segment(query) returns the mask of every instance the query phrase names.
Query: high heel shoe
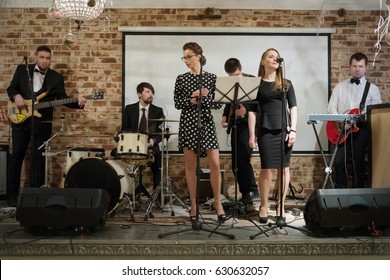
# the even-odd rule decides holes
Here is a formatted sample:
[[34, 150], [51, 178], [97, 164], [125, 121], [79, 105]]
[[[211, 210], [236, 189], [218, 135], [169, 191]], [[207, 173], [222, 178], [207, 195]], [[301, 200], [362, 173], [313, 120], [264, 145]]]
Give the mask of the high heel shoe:
[[223, 223], [226, 219], [227, 217], [225, 213], [221, 214], [217, 214], [218, 221], [219, 223]]
[[276, 211], [276, 218], [277, 220], [280, 216], [285, 222], [286, 220], [286, 218], [284, 209], [283, 209], [281, 217], [280, 214], [279, 206], [277, 206]]
[[[226, 213], [218, 214], [218, 211], [214, 203], [214, 208], [216, 209], [217, 215], [217, 219], [219, 223], [223, 223], [226, 219], [227, 218]], [[223, 207], [222, 208], [223, 210]]]
[[190, 214], [190, 220], [192, 223], [196, 222], [196, 209], [195, 211], [195, 215], [192, 215], [192, 209], [191, 207]]
[[265, 207], [267, 206], [260, 206], [259, 211], [259, 222], [264, 224], [268, 222], [268, 207], [267, 210], [267, 215], [265, 216], [261, 216], [261, 208]]

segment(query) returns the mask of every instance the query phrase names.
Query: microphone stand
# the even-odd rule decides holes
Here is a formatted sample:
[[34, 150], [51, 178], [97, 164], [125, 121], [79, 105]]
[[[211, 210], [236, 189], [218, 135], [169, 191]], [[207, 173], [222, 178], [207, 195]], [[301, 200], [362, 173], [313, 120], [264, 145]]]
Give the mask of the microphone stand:
[[284, 59], [280, 58], [278, 62], [280, 63], [280, 73], [282, 85], [281, 96], [281, 109], [282, 113], [281, 122], [281, 130], [280, 146], [281, 150], [280, 161], [280, 176], [279, 192], [277, 204], [279, 208], [279, 213], [276, 213], [276, 223], [268, 223], [269, 228], [261, 232], [251, 235], [250, 234], [250, 239], [253, 239], [261, 234], [265, 234], [269, 231], [278, 228], [283, 229], [281, 228], [287, 227], [292, 228], [304, 232], [311, 233], [304, 229], [293, 226], [287, 224], [285, 218], [283, 217], [284, 201], [283, 196], [285, 190], [284, 189], [284, 164], [285, 140], [287, 133], [287, 104], [286, 97], [287, 91], [286, 91], [282, 65]]
[[28, 63], [28, 57], [24, 55], [24, 59], [26, 66], [26, 70], [28, 78], [31, 100], [31, 108], [32, 116], [30, 122], [31, 122], [30, 127], [31, 131], [30, 132], [30, 151], [31, 155], [30, 170], [30, 187], [35, 187], [35, 157], [35, 152], [34, 141], [35, 143], [34, 136], [34, 120], [35, 100], [36, 102], [35, 95], [33, 89], [33, 87], [31, 75]]
[[189, 231], [193, 230], [194, 231], [203, 231], [210, 232], [209, 237], [214, 233], [233, 239], [236, 237], [233, 235], [220, 232], [203, 227], [203, 224], [199, 220], [199, 201], [200, 179], [200, 162], [201, 142], [202, 134], [201, 136], [202, 104], [203, 97], [202, 94], [202, 73], [203, 69], [202, 64], [200, 68], [199, 81], [199, 92], [197, 108], [198, 112], [197, 129], [197, 147], [196, 164], [197, 162], [196, 173], [197, 178], [196, 185], [196, 200], [195, 204], [196, 210], [196, 219], [192, 223], [192, 227], [189, 229], [185, 229], [172, 232], [159, 234], [158, 237], [161, 238], [170, 235]]

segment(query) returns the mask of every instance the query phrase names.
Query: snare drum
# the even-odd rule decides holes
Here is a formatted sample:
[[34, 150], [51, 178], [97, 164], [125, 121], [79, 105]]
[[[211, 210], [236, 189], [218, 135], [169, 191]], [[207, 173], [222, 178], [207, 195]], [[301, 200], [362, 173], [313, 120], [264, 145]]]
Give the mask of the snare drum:
[[105, 160], [101, 158], [83, 158], [71, 167], [65, 179], [64, 188], [98, 188], [106, 190], [110, 196], [109, 203], [109, 211], [114, 210], [125, 193], [132, 193], [134, 189], [134, 178], [131, 177], [132, 173], [132, 169], [126, 164], [120, 160]]
[[104, 149], [94, 148], [77, 148], [67, 151], [66, 166], [66, 172], [68, 172], [71, 167], [82, 158], [98, 157], [102, 157], [106, 154]]
[[119, 139], [117, 149], [117, 155], [120, 157], [128, 157], [134, 160], [141, 160], [149, 158], [148, 149], [148, 135], [140, 133], [123, 132], [118, 135]]

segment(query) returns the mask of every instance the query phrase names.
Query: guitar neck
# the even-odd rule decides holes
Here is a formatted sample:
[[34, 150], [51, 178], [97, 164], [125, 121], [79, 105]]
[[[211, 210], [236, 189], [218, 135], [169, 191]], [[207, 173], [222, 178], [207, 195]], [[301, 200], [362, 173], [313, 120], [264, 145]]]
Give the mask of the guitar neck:
[[58, 106], [67, 104], [71, 103], [78, 102], [78, 98], [68, 98], [64, 99], [60, 99], [46, 102], [34, 104], [34, 110], [37, 110], [50, 107]]

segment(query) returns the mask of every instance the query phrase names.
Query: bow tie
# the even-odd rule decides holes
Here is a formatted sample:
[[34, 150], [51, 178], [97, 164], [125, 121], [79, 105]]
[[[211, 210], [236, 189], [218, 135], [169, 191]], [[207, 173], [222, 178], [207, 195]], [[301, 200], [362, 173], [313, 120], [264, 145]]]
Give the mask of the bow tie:
[[350, 82], [352, 83], [356, 83], [354, 84], [358, 85], [360, 84], [360, 79], [352, 78], [351, 78]]
[[43, 71], [41, 71], [37, 69], [35, 69], [34, 72], [37, 72], [43, 75], [45, 75], [45, 72]]

